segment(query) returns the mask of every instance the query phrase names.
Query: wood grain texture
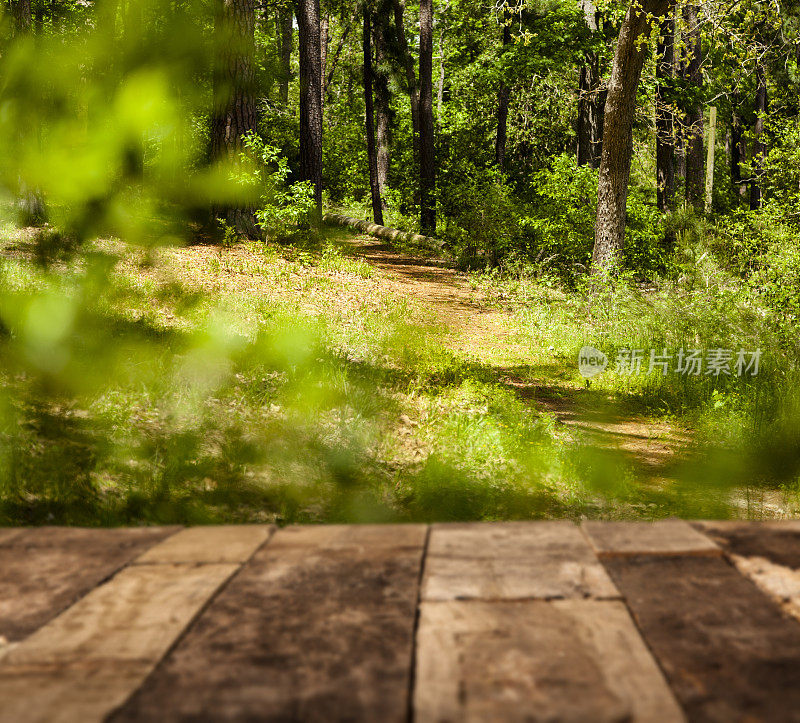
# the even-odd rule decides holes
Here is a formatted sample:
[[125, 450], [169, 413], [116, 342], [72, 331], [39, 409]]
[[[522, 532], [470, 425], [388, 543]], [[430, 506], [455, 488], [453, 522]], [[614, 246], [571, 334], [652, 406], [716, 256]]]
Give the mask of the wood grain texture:
[[773, 563], [766, 559], [759, 557], [745, 557], [737, 555], [730, 555], [730, 559], [739, 571], [754, 582], [759, 588], [779, 604], [785, 612], [800, 620], [800, 571]]
[[745, 522], [732, 521], [695, 523], [697, 527], [716, 540], [739, 571], [750, 579], [763, 591], [771, 597], [789, 614], [800, 620], [800, 520], [789, 521]]
[[717, 542], [720, 547], [730, 554], [746, 557], [758, 557], [779, 565], [794, 569], [800, 569], [800, 520], [790, 520], [788, 521], [748, 522], [731, 521], [705, 522], [695, 523], [695, 526]]
[[495, 599], [606, 598], [620, 597], [618, 592], [577, 526], [567, 520], [531, 523], [510, 523], [433, 525], [426, 561], [422, 596], [425, 601], [468, 599]]
[[7, 544], [10, 544], [13, 539], [19, 536], [23, 533], [24, 529], [22, 528], [0, 528], [0, 546]]
[[167, 720], [205, 720], [406, 721], [412, 662], [412, 644], [425, 525], [290, 528], [278, 531], [229, 584], [133, 698], [111, 719], [115, 721]]
[[152, 664], [146, 661], [95, 661], [78, 663], [70, 665], [0, 668], [0, 723], [100, 723], [110, 711], [123, 703], [143, 680], [152, 668]]
[[684, 557], [644, 556], [624, 558], [608, 558], [605, 563], [628, 605], [647, 644], [659, 662], [678, 699], [691, 721], [800, 721], [800, 626], [721, 557]]
[[7, 544], [0, 546], [0, 635], [12, 641], [22, 640], [150, 547], [175, 532], [178, 528], [82, 529], [76, 528], [30, 528], [7, 540]]
[[605, 682], [609, 690], [625, 703], [630, 720], [663, 723], [686, 720], [684, 715], [662, 672], [641, 637], [624, 603], [619, 601], [558, 600], [551, 603], [573, 621], [577, 635], [583, 644], [594, 651], [603, 672]]
[[606, 522], [588, 521], [583, 523], [582, 527], [597, 554], [603, 556], [653, 554], [712, 555], [721, 555], [721, 550], [713, 541], [683, 520], [661, 520], [652, 522]]
[[274, 528], [268, 525], [240, 525], [234, 526], [196, 527], [184, 529], [148, 550], [134, 561], [138, 564], [169, 563], [243, 563], [268, 539]]
[[623, 604], [616, 601], [566, 600], [499, 602], [469, 601], [423, 602], [417, 639], [417, 662], [414, 701], [415, 720], [421, 723], [450, 721], [681, 721], [685, 719], [654, 660], [649, 654]]
[[234, 565], [131, 565], [107, 583], [97, 588], [58, 617], [7, 652], [0, 662], [0, 698], [3, 702], [0, 721], [100, 721], [121, 704], [138, 688], [181, 633], [208, 600], [238, 567]]
[[105, 584], [95, 589], [59, 616], [33, 634], [5, 656], [4, 665], [39, 665], [76, 662], [88, 660], [158, 660], [206, 602], [226, 579], [238, 568], [234, 565], [210, 565], [167, 564], [163, 565], [139, 565], [126, 568]]

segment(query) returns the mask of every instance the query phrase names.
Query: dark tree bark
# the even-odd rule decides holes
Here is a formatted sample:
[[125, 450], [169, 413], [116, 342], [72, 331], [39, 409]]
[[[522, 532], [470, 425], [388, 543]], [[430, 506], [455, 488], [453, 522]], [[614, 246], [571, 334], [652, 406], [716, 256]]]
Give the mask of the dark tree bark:
[[704, 207], [705, 163], [704, 144], [703, 111], [699, 98], [703, 84], [701, 69], [702, 55], [701, 38], [696, 6], [689, 5], [684, 8], [684, 19], [686, 26], [685, 42], [687, 50], [686, 80], [692, 97], [686, 110], [687, 139], [686, 144], [686, 201], [701, 211]]
[[426, 235], [436, 235], [436, 193], [435, 184], [436, 168], [434, 134], [433, 93], [432, 73], [433, 65], [433, 11], [432, 0], [420, 0], [419, 98], [420, 132], [420, 156], [421, 232]]
[[298, 0], [297, 14], [299, 33], [300, 87], [300, 179], [312, 182], [314, 189], [316, 211], [313, 220], [316, 225], [321, 224], [322, 204], [322, 93], [319, 0]]
[[[497, 130], [495, 150], [495, 160], [498, 167], [501, 171], [504, 169], [507, 140], [507, 124], [509, 107], [510, 89], [503, 78], [501, 80], [498, 95], [497, 126]], [[511, 18], [504, 12], [503, 20], [504, 22], [502, 34], [502, 46], [501, 57], [505, 54], [511, 42]]]
[[733, 187], [734, 193], [743, 199], [747, 193], [747, 185], [742, 182], [741, 167], [746, 160], [747, 156], [747, 149], [741, 115], [739, 114], [738, 104], [734, 98], [734, 108], [732, 112], [730, 160], [731, 166], [731, 180]]
[[32, 19], [31, 0], [16, 0], [12, 3], [13, 25], [14, 37], [27, 34], [31, 31], [32, 23]]
[[328, 59], [328, 53], [330, 41], [330, 16], [326, 15], [320, 19], [320, 48], [321, 58], [320, 62], [321, 66], [321, 77], [324, 79], [326, 71]]
[[603, 144], [598, 187], [598, 202], [592, 263], [595, 273], [603, 269], [610, 270], [618, 265], [624, 244], [626, 209], [632, 150], [632, 134], [636, 94], [646, 54], [647, 44], [642, 36], [651, 30], [651, 18], [656, 21], [666, 13], [671, 4], [671, 0], [644, 0], [632, 4], [628, 9], [621, 26], [613, 63], [605, 107]]
[[409, 48], [405, 33], [404, 14], [404, 5], [402, 0], [392, 0], [395, 25], [399, 50], [403, 60], [407, 89], [409, 95], [413, 135], [412, 140], [415, 165], [419, 165], [420, 159], [420, 135], [419, 102], [419, 91], [413, 57]]
[[376, 66], [373, 73], [373, 80], [375, 96], [377, 147], [377, 163], [378, 183], [383, 209], [387, 208], [385, 194], [388, 187], [388, 180], [390, 164], [391, 142], [391, 97], [389, 85], [389, 78], [383, 67], [386, 60], [386, 44], [384, 36], [385, 30], [384, 21], [380, 14], [375, 17], [373, 35], [374, 39]]
[[656, 155], [657, 177], [657, 207], [663, 214], [673, 210], [673, 202], [675, 182], [674, 161], [674, 115], [671, 105], [671, 98], [665, 87], [674, 75], [674, 17], [667, 16], [661, 21], [658, 45], [658, 56], [656, 68], [657, 85], [656, 94]]
[[284, 107], [288, 106], [289, 90], [289, 85], [291, 77], [291, 60], [293, 49], [293, 32], [292, 13], [289, 11], [280, 11], [277, 22], [279, 34], [280, 60], [279, 69], [279, 98], [281, 103]]
[[[589, 165], [594, 168], [599, 168], [602, 145], [602, 120], [605, 98], [605, 94], [600, 90], [601, 82], [598, 53], [589, 50], [584, 57], [584, 62], [580, 70], [577, 127], [577, 165]], [[594, 4], [586, 0], [582, 0], [579, 4], [584, 14], [586, 24], [590, 32], [597, 32], [599, 25], [599, 18]]]
[[[242, 138], [248, 131], [257, 131], [256, 85], [254, 59], [255, 51], [254, 29], [255, 25], [255, 0], [215, 0], [215, 51], [213, 83], [213, 105], [211, 121], [210, 155], [212, 161], [229, 160], [236, 162], [238, 153], [243, 149]], [[243, 201], [240, 205], [214, 209], [216, 217], [220, 217], [239, 234], [253, 236], [258, 234], [252, 207]]]
[[594, 168], [599, 167], [602, 149], [602, 115], [603, 109], [601, 103], [604, 99], [600, 90], [599, 60], [596, 52], [588, 52], [580, 71], [577, 134], [577, 159], [578, 165], [589, 165]]
[[326, 74], [324, 78], [323, 96], [328, 103], [330, 100], [330, 90], [337, 65], [342, 51], [346, 43], [351, 27], [348, 22], [343, 28], [340, 36], [329, 63], [329, 67], [325, 67]]
[[373, 218], [376, 224], [383, 225], [382, 203], [378, 177], [378, 169], [375, 133], [373, 99], [373, 78], [371, 41], [372, 23], [368, 6], [365, 2], [363, 13], [363, 33], [362, 37], [363, 57], [363, 85], [365, 104], [365, 120], [367, 143], [367, 151]]
[[[39, 190], [29, 188], [22, 178], [19, 179], [18, 220], [22, 226], [41, 226], [47, 219], [47, 211], [42, 194]], [[17, 0], [12, 4], [13, 24], [13, 37], [19, 38], [29, 35], [33, 29], [33, 20], [31, 4], [31, 0]]]
[[768, 108], [768, 104], [765, 69], [763, 65], [759, 63], [756, 70], [756, 87], [755, 110], [756, 116], [753, 130], [754, 134], [753, 153], [753, 179], [750, 184], [750, 210], [760, 209], [762, 205], [762, 191], [760, 180], [763, 168], [763, 162], [766, 151], [766, 145], [764, 141], [764, 121]]

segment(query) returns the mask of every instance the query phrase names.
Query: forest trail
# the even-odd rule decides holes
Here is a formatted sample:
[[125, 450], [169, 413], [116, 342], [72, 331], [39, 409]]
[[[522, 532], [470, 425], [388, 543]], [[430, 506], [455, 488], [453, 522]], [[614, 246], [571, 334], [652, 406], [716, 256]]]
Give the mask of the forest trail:
[[445, 344], [454, 352], [466, 355], [495, 370], [498, 381], [513, 389], [519, 397], [540, 411], [552, 414], [557, 421], [569, 428], [573, 436], [600, 451], [621, 454], [632, 467], [641, 483], [662, 485], [674, 479], [674, 468], [684, 461], [690, 439], [689, 433], [665, 422], [650, 419], [628, 412], [611, 395], [582, 387], [567, 360], [554, 358], [551, 365], [533, 365], [531, 350], [521, 339], [517, 323], [510, 312], [494, 305], [471, 283], [468, 277], [440, 259], [419, 257], [399, 252], [383, 242], [368, 236], [352, 236], [344, 240], [352, 252], [379, 270], [381, 285], [390, 293], [409, 300], [424, 320], [445, 328]]

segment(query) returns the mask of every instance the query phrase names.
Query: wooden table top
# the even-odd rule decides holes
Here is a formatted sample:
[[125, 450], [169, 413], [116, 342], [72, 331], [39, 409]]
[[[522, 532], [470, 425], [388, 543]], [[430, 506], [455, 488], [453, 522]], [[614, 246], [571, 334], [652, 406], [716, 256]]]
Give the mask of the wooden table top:
[[690, 522], [669, 520], [651, 523], [559, 521], [375, 526], [248, 526], [99, 529], [59, 528], [0, 528], [0, 722], [177, 721], [682, 721], [800, 721], [800, 522]]

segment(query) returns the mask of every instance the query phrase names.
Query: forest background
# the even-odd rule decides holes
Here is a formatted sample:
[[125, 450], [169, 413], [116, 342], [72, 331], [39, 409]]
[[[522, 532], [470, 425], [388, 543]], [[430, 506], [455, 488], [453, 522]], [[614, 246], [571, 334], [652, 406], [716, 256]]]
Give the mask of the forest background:
[[[769, 2], [527, 2], [515, 5], [474, 0], [280, 3], [249, 0], [8, 0], [0, 40], [0, 201], [3, 213], [0, 521], [104, 524], [146, 521], [467, 519], [584, 516], [792, 514], [800, 492], [800, 439], [798, 381], [800, 298], [800, 7]], [[428, 237], [396, 236], [396, 249], [461, 268], [483, 303], [498, 307], [511, 323], [488, 356], [453, 349], [445, 332], [390, 292], [376, 301], [379, 285], [338, 305], [335, 300], [378, 273], [353, 251], [353, 234], [324, 226], [323, 212], [361, 219]], [[514, 391], [520, 383], [533, 390], [555, 389], [585, 412], [624, 408], [654, 428], [663, 422], [687, 440], [673, 460], [679, 469], [647, 475], [594, 438], [567, 433], [554, 413]], [[608, 373], [585, 387], [574, 362], [584, 344], [601, 349], [612, 360], [627, 349], [760, 350], [759, 375]]]

